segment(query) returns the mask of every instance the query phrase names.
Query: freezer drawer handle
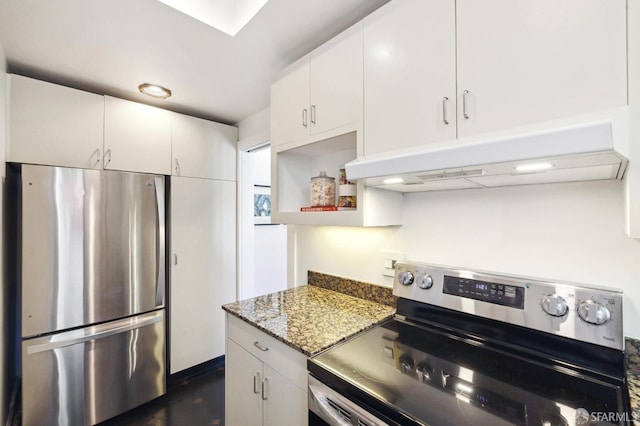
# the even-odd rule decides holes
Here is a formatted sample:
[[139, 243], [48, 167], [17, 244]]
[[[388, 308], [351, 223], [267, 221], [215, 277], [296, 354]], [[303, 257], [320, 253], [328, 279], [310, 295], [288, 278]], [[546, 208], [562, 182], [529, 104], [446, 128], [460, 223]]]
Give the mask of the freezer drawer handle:
[[53, 341], [41, 344], [34, 345], [27, 348], [27, 354], [29, 355], [50, 350], [73, 345], [85, 342], [107, 337], [154, 324], [162, 321], [163, 317], [160, 315], [154, 314], [154, 316], [143, 319], [139, 321], [121, 326], [117, 326], [101, 332], [57, 341]]
[[261, 345], [259, 341], [255, 341], [253, 345], [262, 351], [265, 352], [269, 350], [269, 348], [262, 345]]

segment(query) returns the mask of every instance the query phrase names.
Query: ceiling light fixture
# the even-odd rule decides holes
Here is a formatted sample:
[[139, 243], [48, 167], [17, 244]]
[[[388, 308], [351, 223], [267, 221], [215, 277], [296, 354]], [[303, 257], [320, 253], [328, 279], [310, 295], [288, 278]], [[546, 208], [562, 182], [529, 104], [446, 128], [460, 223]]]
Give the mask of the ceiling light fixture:
[[138, 88], [141, 93], [151, 96], [156, 98], [165, 99], [169, 98], [172, 94], [171, 90], [161, 86], [153, 84], [148, 83], [144, 83], [140, 85], [139, 84]]
[[403, 179], [399, 177], [395, 177], [393, 178], [388, 178], [383, 180], [383, 183], [386, 184], [390, 185], [391, 184], [399, 184], [403, 182]]
[[555, 166], [554, 165], [550, 163], [529, 163], [531, 164], [526, 164], [520, 165], [515, 168], [517, 172], [529, 172], [542, 171], [550, 169]]

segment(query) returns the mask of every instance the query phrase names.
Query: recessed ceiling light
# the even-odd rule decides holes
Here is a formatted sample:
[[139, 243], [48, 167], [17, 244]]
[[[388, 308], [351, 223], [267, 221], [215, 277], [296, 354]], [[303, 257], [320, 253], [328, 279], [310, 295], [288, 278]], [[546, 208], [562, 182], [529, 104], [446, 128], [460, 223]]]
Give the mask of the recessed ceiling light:
[[164, 87], [158, 85], [147, 83], [145, 83], [138, 86], [140, 92], [147, 95], [157, 98], [165, 99], [169, 98], [172, 94], [170, 90]]
[[403, 179], [399, 177], [394, 177], [392, 178], [388, 178], [383, 180], [383, 183], [386, 184], [398, 184], [403, 182]]
[[555, 166], [554, 165], [550, 163], [529, 163], [531, 164], [526, 164], [520, 165], [515, 168], [518, 172], [529, 172], [542, 171], [550, 169]]

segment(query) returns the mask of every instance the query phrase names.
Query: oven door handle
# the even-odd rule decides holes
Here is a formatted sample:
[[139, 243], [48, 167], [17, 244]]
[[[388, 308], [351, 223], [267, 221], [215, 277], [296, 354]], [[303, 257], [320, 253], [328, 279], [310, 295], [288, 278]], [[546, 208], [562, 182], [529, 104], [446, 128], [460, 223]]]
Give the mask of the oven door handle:
[[361, 424], [356, 421], [359, 419], [367, 423], [364, 424], [375, 426], [389, 426], [388, 424], [375, 417], [362, 408], [353, 403], [319, 382], [310, 376], [309, 391], [308, 395], [309, 401], [309, 409], [331, 426], [350, 426], [353, 424]]

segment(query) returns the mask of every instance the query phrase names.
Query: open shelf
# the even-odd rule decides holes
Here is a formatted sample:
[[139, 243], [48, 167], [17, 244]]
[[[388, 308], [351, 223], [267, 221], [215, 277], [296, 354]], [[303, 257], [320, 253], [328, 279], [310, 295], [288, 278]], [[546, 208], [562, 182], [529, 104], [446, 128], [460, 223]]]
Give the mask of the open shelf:
[[339, 170], [348, 162], [356, 158], [358, 138], [356, 130], [337, 136], [287, 149], [280, 147], [272, 151], [272, 222], [298, 224], [360, 226], [384, 226], [401, 224], [401, 209], [399, 208], [402, 198], [401, 194], [374, 188], [365, 188], [362, 183], [357, 183], [357, 209], [321, 212], [300, 212], [300, 207], [310, 206], [310, 179], [324, 171], [339, 182]]

